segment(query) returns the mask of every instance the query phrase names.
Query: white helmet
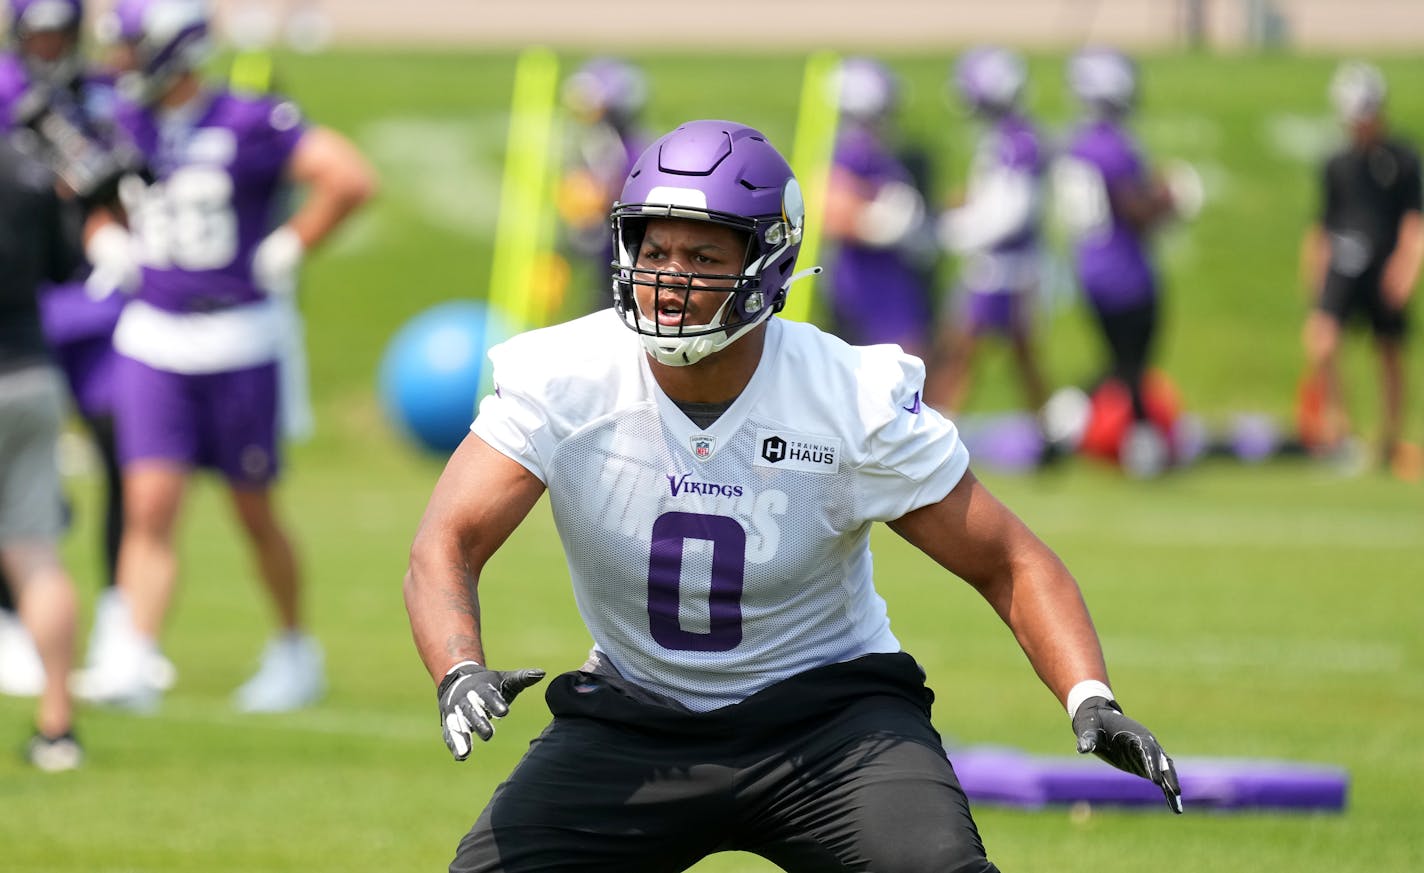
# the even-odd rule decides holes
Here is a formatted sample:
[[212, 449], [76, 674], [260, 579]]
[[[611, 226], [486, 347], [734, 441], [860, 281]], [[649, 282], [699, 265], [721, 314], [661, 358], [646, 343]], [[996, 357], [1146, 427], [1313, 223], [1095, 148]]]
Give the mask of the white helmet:
[[1075, 96], [1092, 111], [1108, 115], [1124, 115], [1134, 108], [1137, 96], [1137, 73], [1133, 61], [1117, 50], [1102, 48], [1088, 48], [1075, 53], [1068, 62], [1067, 75], [1069, 86]]
[[1372, 65], [1359, 61], [1349, 61], [1340, 65], [1332, 79], [1329, 91], [1331, 101], [1340, 120], [1347, 123], [1353, 123], [1365, 120], [1378, 114], [1384, 103], [1387, 92], [1385, 80], [1379, 70]]

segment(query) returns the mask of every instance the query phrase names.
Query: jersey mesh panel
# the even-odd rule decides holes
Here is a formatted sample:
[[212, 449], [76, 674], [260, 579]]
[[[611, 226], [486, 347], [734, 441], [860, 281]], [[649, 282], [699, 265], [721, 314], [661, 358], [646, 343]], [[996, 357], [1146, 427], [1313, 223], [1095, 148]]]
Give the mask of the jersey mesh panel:
[[[747, 420], [731, 435], [722, 435], [709, 460], [697, 461], [690, 446], [676, 444], [651, 403], [592, 424], [563, 443], [553, 458], [550, 493], [556, 519], [570, 561], [577, 603], [598, 647], [625, 676], [701, 712], [736, 702], [783, 678], [812, 667], [857, 657], [875, 640], [883, 651], [889, 631], [884, 604], [872, 588], [866, 524], [856, 525], [855, 472], [802, 472], [754, 465], [758, 428], [778, 430], [780, 422]], [[682, 566], [672, 577], [650, 566], [654, 533]], [[677, 605], [675, 623], [665, 612], [661, 621], [649, 611], [650, 591]], [[712, 533], [677, 534], [688, 522], [708, 525]], [[745, 535], [743, 544], [722, 519], [732, 519]], [[735, 594], [733, 576], [744, 572], [740, 597]], [[711, 604], [714, 598], [722, 605], [715, 618]], [[654, 624], [664, 630], [660, 643]]]

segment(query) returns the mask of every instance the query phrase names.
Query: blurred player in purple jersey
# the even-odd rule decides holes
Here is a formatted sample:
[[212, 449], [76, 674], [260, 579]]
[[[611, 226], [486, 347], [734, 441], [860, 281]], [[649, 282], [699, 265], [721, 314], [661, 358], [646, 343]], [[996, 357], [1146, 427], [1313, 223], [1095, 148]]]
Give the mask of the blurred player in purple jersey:
[[832, 332], [854, 344], [894, 343], [918, 357], [928, 353], [932, 308], [928, 267], [934, 256], [934, 244], [923, 197], [911, 172], [894, 147], [894, 117], [899, 108], [900, 86], [893, 73], [880, 62], [866, 58], [844, 59], [834, 79], [839, 121], [826, 199], [825, 234], [835, 247], [828, 268]]
[[[280, 632], [267, 645], [258, 672], [234, 696], [239, 710], [279, 712], [309, 704], [321, 695], [325, 679], [320, 648], [304, 628], [299, 567], [291, 539], [276, 513], [272, 492], [279, 473], [278, 363], [290, 324], [283, 300], [293, 293], [300, 261], [374, 191], [374, 178], [365, 161], [348, 141], [329, 129], [307, 126], [294, 104], [277, 98], [243, 97], [203, 82], [197, 69], [208, 48], [209, 12], [200, 0], [119, 0], [103, 26], [121, 61], [120, 89], [130, 101], [119, 112], [120, 125], [148, 162], [154, 182], [122, 190], [126, 228], [115, 221], [91, 221], [89, 232], [126, 240], [138, 253], [143, 272], [114, 332], [118, 352], [117, 433], [125, 484], [125, 528], [117, 576], [131, 612], [131, 623], [86, 678], [86, 696], [106, 702], [151, 706], [159, 694], [142, 666], [156, 649], [178, 574], [174, 535], [187, 482], [196, 468], [212, 469], [223, 477], [275, 609]], [[282, 193], [289, 182], [305, 190], [305, 200], [285, 221]]]
[[[64, 415], [64, 379], [54, 367], [41, 328], [37, 294], [42, 283], [65, 280], [78, 265], [77, 235], [66, 232], [52, 174], [43, 166], [22, 153], [7, 139], [0, 139], [0, 565], [5, 571], [0, 586], [11, 590], [30, 638], [37, 642], [40, 686], [29, 691], [39, 696], [34, 733], [25, 753], [32, 764], [45, 770], [66, 770], [78, 766], [83, 755], [73, 733], [73, 710], [67, 685], [74, 652], [78, 605], [75, 589], [62, 563], [58, 543], [64, 525], [60, 479], [55, 453]], [[14, 657], [12, 651], [0, 651], [0, 657]]]
[[1406, 311], [1424, 259], [1424, 221], [1421, 217], [1421, 178], [1419, 154], [1411, 144], [1390, 134], [1385, 117], [1386, 82], [1375, 67], [1353, 61], [1339, 67], [1329, 90], [1337, 115], [1350, 136], [1346, 148], [1329, 158], [1322, 171], [1322, 195], [1318, 219], [1307, 232], [1303, 247], [1303, 273], [1314, 304], [1305, 326], [1304, 341], [1311, 378], [1321, 389], [1320, 431], [1312, 435], [1316, 450], [1337, 450], [1348, 435], [1341, 397], [1337, 362], [1341, 333], [1356, 315], [1370, 324], [1380, 364], [1380, 458], [1406, 478], [1418, 475], [1401, 442], [1405, 392], [1404, 348], [1407, 329]]
[[611, 272], [614, 307], [516, 337], [489, 350], [496, 385], [436, 484], [410, 551], [404, 593], [415, 645], [436, 687], [443, 739], [457, 761], [470, 757], [521, 692], [545, 678], [541, 669], [493, 670], [483, 646], [479, 590], [489, 559], [547, 492], [581, 616], [594, 644], [585, 664], [552, 679], [545, 696], [554, 717], [457, 847], [450, 871], [678, 871], [722, 850], [753, 852], [785, 870], [993, 873], [968, 803], [931, 720], [932, 694], [921, 667], [896, 639], [874, 578], [870, 532], [880, 521], [981, 594], [1009, 626], [1042, 680], [1068, 712], [1078, 747], [1157, 784], [1173, 811], [1182, 810], [1175, 769], [1155, 737], [1113, 703], [1100, 645], [1077, 584], [1057, 556], [975, 478], [955, 425], [923, 402], [923, 362], [892, 345], [852, 346], [810, 324], [775, 317], [795, 282], [807, 215], [800, 186], [785, 159], [759, 131], [728, 120], [690, 121], [655, 141], [634, 165], [611, 216], [618, 255]]
[[1071, 136], [1065, 155], [1055, 166], [1055, 192], [1073, 235], [1076, 277], [1101, 329], [1109, 358], [1107, 378], [1121, 381], [1131, 396], [1133, 423], [1123, 436], [1119, 456], [1129, 473], [1152, 476], [1170, 463], [1172, 438], [1151, 423], [1144, 395], [1144, 376], [1151, 362], [1159, 326], [1159, 280], [1150, 249], [1152, 233], [1172, 216], [1192, 213], [1185, 182], [1176, 190], [1153, 172], [1127, 124], [1138, 97], [1137, 69], [1131, 60], [1115, 50], [1095, 48], [1078, 51], [1068, 60], [1068, 85], [1086, 114]]
[[630, 168], [652, 139], [641, 125], [641, 116], [648, 97], [648, 84], [643, 71], [619, 58], [597, 57], [580, 66], [563, 84], [562, 101], [574, 123], [568, 137], [569, 151], [556, 198], [563, 229], [563, 243], [578, 261], [592, 268], [593, 286], [600, 291], [578, 307], [578, 315], [610, 305], [602, 280], [615, 253], [607, 219], [608, 210], [616, 199]]
[[1020, 56], [1000, 48], [978, 48], [964, 54], [956, 64], [951, 83], [970, 112], [984, 125], [971, 167], [964, 204], [941, 215], [938, 228], [942, 245], [962, 257], [959, 300], [951, 314], [937, 358], [938, 368], [927, 376], [927, 400], [941, 409], [960, 411], [970, 387], [972, 364], [980, 339], [988, 334], [1004, 337], [1011, 345], [1028, 409], [1040, 411], [1048, 397], [1032, 337], [1033, 310], [1041, 273], [1042, 186], [1047, 159], [1041, 137], [1020, 106], [1028, 74]]
[[[75, 151], [73, 142], [55, 142], [45, 136], [56, 122], [83, 136], [92, 170], [115, 149], [114, 116], [116, 100], [113, 77], [106, 72], [86, 67], [81, 55], [81, 29], [85, 10], [81, 0], [10, 0], [6, 50], [0, 54], [0, 129], [31, 153], [60, 170], [61, 187], [69, 194], [63, 206], [76, 226], [82, 219], [82, 195], [102, 196], [98, 190], [75, 192], [87, 185], [110, 185], [114, 180], [85, 175], [85, 154]], [[123, 302], [119, 297], [103, 298], [85, 289], [108, 282], [103, 271], [93, 275], [87, 265], [80, 264], [75, 275], [41, 289], [40, 310], [46, 339], [69, 384], [74, 404], [93, 437], [104, 481], [104, 519], [100, 526], [105, 588], [95, 610], [95, 635], [100, 637], [116, 618], [113, 589], [122, 518], [122, 490], [113, 432], [113, 378], [116, 356], [110, 339]], [[13, 634], [12, 604], [6, 586], [0, 581], [0, 691], [33, 692], [38, 690], [38, 661]], [[171, 674], [171, 665], [156, 664], [161, 675]], [[77, 158], [81, 163], [66, 169], [64, 162]], [[110, 169], [121, 170], [116, 160]]]

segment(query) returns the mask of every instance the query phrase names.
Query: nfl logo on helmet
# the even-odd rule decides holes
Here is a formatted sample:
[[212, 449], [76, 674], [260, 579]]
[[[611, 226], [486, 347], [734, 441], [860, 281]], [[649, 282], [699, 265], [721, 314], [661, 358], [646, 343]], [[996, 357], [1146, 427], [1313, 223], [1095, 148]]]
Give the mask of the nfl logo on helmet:
[[715, 438], [708, 435], [695, 435], [690, 438], [690, 443], [694, 456], [700, 461], [710, 458], [715, 444]]

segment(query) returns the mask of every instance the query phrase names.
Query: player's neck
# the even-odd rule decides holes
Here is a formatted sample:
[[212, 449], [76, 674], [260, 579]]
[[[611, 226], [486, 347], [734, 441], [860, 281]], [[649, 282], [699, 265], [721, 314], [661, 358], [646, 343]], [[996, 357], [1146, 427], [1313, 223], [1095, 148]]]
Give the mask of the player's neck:
[[665, 394], [674, 401], [685, 403], [719, 403], [731, 401], [740, 395], [750, 381], [760, 363], [765, 343], [767, 323], [763, 323], [722, 350], [692, 365], [678, 367], [662, 364], [649, 356], [648, 361], [653, 377]]

